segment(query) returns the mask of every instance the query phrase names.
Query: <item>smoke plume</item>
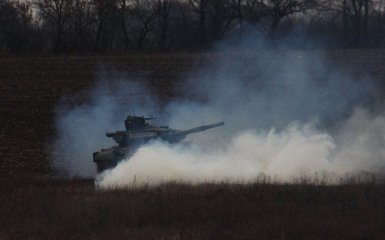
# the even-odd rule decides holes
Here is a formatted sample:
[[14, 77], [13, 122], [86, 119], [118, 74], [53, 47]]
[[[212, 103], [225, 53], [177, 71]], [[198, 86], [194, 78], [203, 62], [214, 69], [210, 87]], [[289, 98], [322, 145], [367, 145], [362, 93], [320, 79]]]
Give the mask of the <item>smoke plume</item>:
[[[103, 135], [107, 131], [124, 129], [123, 121], [134, 105], [140, 115], [153, 115], [159, 117], [158, 123], [179, 129], [185, 129], [218, 121], [225, 121], [226, 126], [191, 135], [181, 144], [171, 145], [159, 140], [152, 141], [142, 147], [132, 156], [124, 160], [116, 167], [97, 176], [97, 184], [102, 187], [126, 187], [138, 184], [158, 184], [170, 181], [180, 181], [190, 183], [215, 182], [253, 182], [262, 174], [267, 174], [286, 181], [291, 181], [302, 172], [327, 172], [339, 176], [362, 171], [381, 172], [385, 164], [385, 114], [370, 110], [376, 90], [374, 82], [369, 79], [358, 79], [347, 69], [332, 65], [322, 53], [317, 51], [259, 50], [254, 53], [237, 53], [231, 52], [208, 55], [202, 60], [200, 70], [190, 74], [183, 79], [183, 97], [160, 107], [155, 93], [145, 86], [126, 76], [120, 76], [119, 84], [100, 83], [93, 91], [88, 102], [73, 109], [65, 110], [59, 109], [57, 122], [59, 137], [56, 143], [56, 150], [65, 153], [55, 160], [55, 165], [73, 175], [91, 176], [95, 174], [91, 153], [114, 144]], [[117, 74], [105, 73], [99, 78], [110, 81]]]
[[56, 125], [58, 137], [54, 145], [53, 159], [55, 168], [59, 174], [74, 176], [90, 177], [96, 175], [96, 169], [92, 159], [92, 153], [110, 146], [114, 143], [104, 135], [108, 131], [114, 131], [123, 129], [123, 121], [126, 115], [135, 111], [134, 107], [138, 106], [142, 109], [146, 109], [148, 113], [156, 114], [158, 110], [155, 95], [145, 86], [138, 80], [132, 79], [129, 83], [122, 81], [128, 77], [122, 74], [102, 71], [99, 76], [100, 81], [90, 93], [87, 101], [82, 104], [72, 108], [62, 104], [58, 106]]

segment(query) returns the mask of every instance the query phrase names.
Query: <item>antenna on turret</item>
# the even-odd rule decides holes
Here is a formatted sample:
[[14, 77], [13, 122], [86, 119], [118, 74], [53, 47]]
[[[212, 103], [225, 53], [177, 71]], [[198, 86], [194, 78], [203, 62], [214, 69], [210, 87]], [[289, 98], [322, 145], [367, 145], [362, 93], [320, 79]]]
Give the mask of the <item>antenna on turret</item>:
[[135, 109], [133, 105], [133, 116], [137, 116], [135, 114]]

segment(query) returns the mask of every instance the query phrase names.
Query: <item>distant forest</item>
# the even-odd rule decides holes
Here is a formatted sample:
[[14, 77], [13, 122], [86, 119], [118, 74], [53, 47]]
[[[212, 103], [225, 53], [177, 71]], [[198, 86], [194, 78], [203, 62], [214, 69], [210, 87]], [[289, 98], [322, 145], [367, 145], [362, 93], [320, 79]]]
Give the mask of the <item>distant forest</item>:
[[285, 42], [288, 48], [372, 48], [385, 46], [385, 3], [381, 0], [209, 0], [33, 0], [29, 2], [13, 0], [0, 0], [0, 55], [11, 54], [96, 53], [155, 52], [201, 51], [212, 48], [216, 42], [226, 39], [241, 43], [261, 39], [273, 47]]

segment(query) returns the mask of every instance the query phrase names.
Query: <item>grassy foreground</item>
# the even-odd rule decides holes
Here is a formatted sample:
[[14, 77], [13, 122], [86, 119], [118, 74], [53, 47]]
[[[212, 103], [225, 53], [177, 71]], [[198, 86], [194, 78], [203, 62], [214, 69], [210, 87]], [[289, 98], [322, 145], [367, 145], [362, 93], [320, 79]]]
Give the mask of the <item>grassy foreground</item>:
[[381, 184], [350, 184], [335, 186], [326, 186], [307, 184], [283, 185], [259, 183], [243, 185], [219, 184], [205, 184], [194, 186], [179, 184], [168, 184], [156, 187], [145, 187], [133, 189], [108, 191], [95, 189], [92, 180], [57, 180], [41, 178], [17, 179], [2, 178], [0, 189], [0, 239], [383, 239], [385, 232], [385, 186]]

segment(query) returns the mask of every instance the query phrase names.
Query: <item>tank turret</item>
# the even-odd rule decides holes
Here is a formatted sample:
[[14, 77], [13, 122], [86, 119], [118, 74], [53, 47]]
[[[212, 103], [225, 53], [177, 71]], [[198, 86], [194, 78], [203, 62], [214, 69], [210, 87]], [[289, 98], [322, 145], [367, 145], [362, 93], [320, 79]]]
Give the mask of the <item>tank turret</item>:
[[101, 149], [101, 151], [93, 153], [93, 160], [96, 164], [98, 173], [116, 166], [118, 162], [125, 158], [132, 156], [139, 147], [151, 140], [158, 139], [172, 143], [177, 143], [181, 141], [189, 134], [200, 132], [213, 128], [223, 126], [225, 122], [220, 122], [208, 125], [204, 125], [186, 130], [180, 130], [172, 129], [167, 126], [156, 126], [146, 122], [155, 119], [135, 116], [128, 116], [124, 123], [125, 123], [125, 131], [106, 132], [106, 136], [113, 139], [118, 145], [105, 149]]

